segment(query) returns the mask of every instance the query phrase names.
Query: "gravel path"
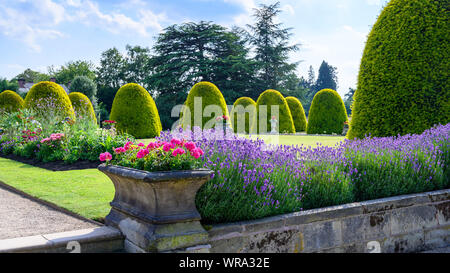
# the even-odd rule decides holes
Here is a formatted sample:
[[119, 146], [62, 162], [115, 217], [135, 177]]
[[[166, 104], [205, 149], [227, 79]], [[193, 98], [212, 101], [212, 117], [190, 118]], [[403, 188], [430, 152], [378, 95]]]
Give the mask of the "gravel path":
[[83, 229], [92, 228], [100, 226], [74, 217], [37, 202], [24, 197], [18, 194], [8, 190], [0, 186], [0, 240], [5, 239], [29, 236], [62, 232]]

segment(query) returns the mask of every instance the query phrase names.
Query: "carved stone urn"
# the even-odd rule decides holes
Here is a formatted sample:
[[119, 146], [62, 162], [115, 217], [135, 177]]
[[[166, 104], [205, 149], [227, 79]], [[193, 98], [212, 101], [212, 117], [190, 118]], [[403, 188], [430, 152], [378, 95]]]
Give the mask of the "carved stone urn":
[[111, 204], [111, 210], [105, 219], [105, 224], [119, 229], [125, 237], [125, 251], [130, 252], [209, 252], [208, 235], [200, 223], [201, 217], [195, 206], [195, 197], [198, 190], [204, 183], [211, 179], [213, 171], [204, 169], [188, 171], [151, 172], [144, 171], [118, 166], [101, 164], [98, 168], [112, 180], [115, 188], [115, 195]]

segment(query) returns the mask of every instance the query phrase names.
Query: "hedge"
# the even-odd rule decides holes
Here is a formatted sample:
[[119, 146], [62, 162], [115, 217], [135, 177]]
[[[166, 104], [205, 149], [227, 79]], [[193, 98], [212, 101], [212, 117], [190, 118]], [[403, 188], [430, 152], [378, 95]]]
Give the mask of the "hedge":
[[[256, 116], [256, 102], [252, 99], [248, 97], [242, 97], [237, 99], [234, 104], [231, 113], [231, 120], [235, 133], [250, 133], [250, 129], [252, 128], [252, 125], [255, 120]], [[244, 118], [244, 128], [238, 127], [238, 120]]]
[[370, 33], [364, 50], [359, 72], [357, 88], [354, 99], [350, 128], [348, 138], [363, 138], [367, 133], [378, 137], [420, 133], [436, 124], [447, 124], [450, 120], [450, 78], [448, 72], [450, 68], [450, 21], [449, 1], [423, 0], [391, 0], [379, 16]]
[[[292, 116], [287, 101], [279, 91], [270, 89], [263, 92], [259, 97], [256, 103], [257, 105], [257, 109], [256, 122], [253, 123], [253, 129], [259, 133], [265, 133], [271, 131], [271, 123], [270, 123], [272, 116], [275, 116], [278, 121], [277, 128], [280, 133], [295, 133], [295, 128]], [[266, 118], [266, 132], [262, 131], [263, 128], [260, 123], [260, 118]], [[279, 106], [279, 113], [272, 113], [272, 106]], [[264, 109], [263, 106], [266, 106], [266, 117], [262, 117], [264, 115], [259, 113]]]
[[75, 120], [75, 116], [73, 108], [70, 100], [67, 94], [63, 88], [59, 85], [53, 82], [47, 81], [42, 81], [32, 86], [25, 98], [24, 107], [32, 110], [36, 112], [36, 117], [46, 119], [53, 118], [59, 120], [63, 119], [68, 118]]
[[24, 104], [24, 101], [21, 96], [16, 93], [16, 92], [10, 90], [6, 90], [0, 93], [0, 114], [2, 111], [11, 112], [16, 111], [23, 108]]
[[[182, 114], [182, 124], [183, 128], [192, 128], [196, 126], [204, 128], [207, 123], [212, 126], [207, 126], [210, 128], [214, 127], [215, 123], [214, 117], [224, 115], [229, 116], [226, 102], [222, 94], [218, 88], [212, 83], [203, 81], [198, 83], [193, 86], [189, 93], [185, 103], [186, 108]], [[208, 110], [205, 113], [205, 108], [211, 105], [215, 105], [219, 106], [221, 113], [206, 113]], [[194, 103], [196, 98], [201, 98], [201, 108], [195, 109]], [[201, 120], [195, 121], [194, 116], [195, 110], [197, 110], [198, 114], [202, 116]], [[187, 114], [187, 108], [190, 112], [190, 115]]]
[[72, 104], [73, 107], [76, 114], [77, 118], [82, 117], [88, 117], [95, 123], [97, 123], [97, 121], [94, 109], [91, 102], [87, 96], [82, 93], [78, 92], [74, 92], [69, 94], [69, 99], [71, 100]]
[[348, 121], [347, 113], [343, 101], [337, 92], [331, 89], [323, 89], [314, 96], [309, 112], [306, 134], [342, 134], [344, 126], [344, 122]]
[[116, 94], [112, 106], [110, 117], [110, 119], [116, 121], [116, 129], [120, 132], [129, 134], [137, 138], [152, 138], [160, 135], [162, 128], [159, 114], [154, 101], [146, 89], [135, 83], [130, 83], [121, 87]]
[[293, 97], [285, 97], [292, 115], [296, 132], [301, 132], [306, 131], [306, 128], [307, 124], [305, 112], [303, 107], [301, 103], [297, 98]]

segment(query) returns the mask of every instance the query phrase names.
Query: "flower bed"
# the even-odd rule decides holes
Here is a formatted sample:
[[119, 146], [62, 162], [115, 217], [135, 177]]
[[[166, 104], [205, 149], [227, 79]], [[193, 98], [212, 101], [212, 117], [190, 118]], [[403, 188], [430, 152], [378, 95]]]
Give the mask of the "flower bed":
[[205, 152], [202, 158], [203, 167], [211, 169], [215, 172], [214, 178], [202, 187], [197, 196], [196, 203], [204, 221], [210, 223], [239, 221], [259, 218], [296, 211], [397, 195], [429, 191], [446, 188], [450, 186], [449, 177], [450, 148], [449, 143], [450, 124], [429, 129], [420, 135], [408, 135], [399, 137], [377, 138], [368, 137], [362, 140], [345, 141], [333, 148], [321, 146], [314, 148], [298, 146], [268, 146], [262, 140], [254, 141], [233, 136], [225, 140], [221, 139], [214, 131], [202, 132], [181, 131], [173, 134], [164, 132], [158, 141], [167, 141], [174, 138], [195, 140], [196, 145], [202, 148]]
[[34, 113], [28, 110], [11, 113], [4, 113], [0, 115], [0, 128], [2, 128], [2, 134], [0, 134], [0, 155], [14, 159], [22, 159], [28, 163], [35, 165], [41, 165], [40, 162], [44, 163], [57, 162], [55, 168], [47, 164], [42, 164], [47, 168], [59, 170], [65, 168], [61, 166], [61, 162], [68, 164], [79, 162], [83, 162], [81, 165], [92, 169], [93, 165], [86, 162], [92, 162], [97, 165], [99, 164], [98, 154], [104, 151], [113, 152], [113, 148], [122, 145], [128, 141], [134, 140], [131, 136], [125, 135], [116, 135], [113, 128], [109, 130], [101, 129], [88, 118], [78, 117], [77, 122], [67, 118], [61, 121], [57, 118], [50, 115], [40, 120], [36, 120]]

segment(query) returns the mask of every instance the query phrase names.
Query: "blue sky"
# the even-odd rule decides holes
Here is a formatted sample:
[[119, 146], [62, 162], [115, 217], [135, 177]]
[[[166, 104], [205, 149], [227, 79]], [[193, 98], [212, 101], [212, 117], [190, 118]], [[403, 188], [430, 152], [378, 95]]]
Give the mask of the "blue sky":
[[[248, 23], [252, 23], [252, 9], [262, 3], [269, 4], [276, 1], [260, 0], [95, 0], [0, 0], [0, 76], [10, 79], [27, 68], [45, 72], [50, 65], [59, 66], [71, 60], [89, 60], [97, 64], [103, 51], [112, 47], [116, 47], [123, 52], [126, 44], [151, 47], [155, 37], [163, 28], [173, 24], [199, 20], [211, 21], [230, 27], [234, 25], [243, 26]], [[298, 69], [298, 74], [306, 77], [308, 68], [311, 64], [316, 71], [323, 60], [338, 68], [339, 84], [338, 90], [341, 95], [345, 94], [349, 87], [355, 87], [360, 60], [367, 35], [387, 0], [280, 0], [282, 11], [279, 20], [286, 27], [293, 27], [292, 43], [302, 43], [300, 51], [291, 55], [291, 61], [302, 61]]]

